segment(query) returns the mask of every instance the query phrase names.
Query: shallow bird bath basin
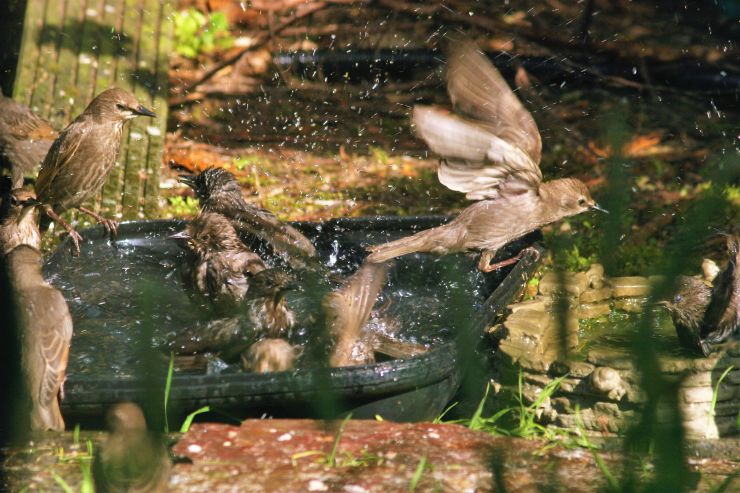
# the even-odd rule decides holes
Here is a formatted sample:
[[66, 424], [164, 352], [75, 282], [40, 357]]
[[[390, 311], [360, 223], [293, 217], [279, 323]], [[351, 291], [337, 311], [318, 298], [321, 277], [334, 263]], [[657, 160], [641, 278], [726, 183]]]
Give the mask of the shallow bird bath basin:
[[[291, 371], [257, 374], [230, 367], [223, 370], [196, 374], [175, 372], [171, 386], [169, 413], [181, 416], [205, 405], [224, 410], [240, 418], [263, 415], [308, 417], [324, 411], [318, 408], [329, 402], [337, 413], [350, 410], [356, 418], [370, 418], [376, 415], [395, 420], [431, 419], [440, 413], [456, 391], [462, 376], [453, 337], [464, 327], [477, 333], [511, 300], [538, 264], [534, 255], [526, 256], [513, 268], [485, 275], [476, 270], [477, 257], [465, 255], [446, 256], [410, 255], [397, 260], [378, 304], [399, 321], [398, 339], [425, 345], [429, 350], [417, 356], [365, 365], [332, 369], [303, 367]], [[109, 405], [124, 400], [140, 401], [155, 398], [161, 403], [167, 372], [167, 356], [152, 348], [167, 335], [187, 327], [204, 316], [190, 301], [181, 287], [178, 266], [182, 252], [167, 236], [185, 227], [185, 221], [159, 220], [122, 223], [116, 241], [110, 241], [101, 226], [84, 230], [81, 257], [71, 256], [70, 242], [65, 239], [45, 264], [45, 276], [65, 294], [75, 322], [63, 407], [64, 416], [81, 419], [101, 415]], [[444, 223], [445, 217], [386, 218], [376, 217], [295, 224], [316, 244], [321, 260], [337, 273], [353, 272], [365, 256], [364, 247]], [[506, 258], [540, 238], [535, 233], [500, 252], [500, 258]], [[466, 293], [462, 298], [453, 293]]]

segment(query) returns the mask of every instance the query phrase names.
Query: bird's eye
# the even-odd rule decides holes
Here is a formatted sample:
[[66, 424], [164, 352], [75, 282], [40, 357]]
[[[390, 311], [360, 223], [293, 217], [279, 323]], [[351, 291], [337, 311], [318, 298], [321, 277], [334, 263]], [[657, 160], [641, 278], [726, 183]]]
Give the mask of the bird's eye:
[[210, 240], [210, 236], [209, 234], [206, 234], [202, 235], [202, 240], [206, 242], [208, 242]]
[[586, 204], [586, 199], [582, 197], [578, 201], [578, 205], [581, 206], [585, 206]]
[[118, 109], [123, 110], [121, 111], [129, 109], [122, 103], [117, 103], [116, 105]]
[[682, 295], [677, 295], [674, 297], [674, 301], [677, 302], [683, 301], [681, 300], [683, 299]]

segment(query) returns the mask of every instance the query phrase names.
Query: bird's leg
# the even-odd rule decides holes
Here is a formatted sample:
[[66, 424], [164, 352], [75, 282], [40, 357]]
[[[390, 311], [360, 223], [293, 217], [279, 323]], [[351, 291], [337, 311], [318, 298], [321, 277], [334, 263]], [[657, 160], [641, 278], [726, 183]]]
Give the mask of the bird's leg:
[[112, 219], [107, 218], [100, 215], [90, 209], [81, 206], [77, 208], [82, 212], [94, 218], [98, 223], [102, 224], [108, 233], [114, 236], [117, 236], [118, 226], [118, 222]]
[[490, 250], [486, 250], [482, 252], [478, 267], [483, 272], [488, 273], [518, 262], [526, 252], [532, 252], [539, 257], [539, 251], [532, 247], [526, 247], [515, 256], [505, 260], [492, 264], [490, 262], [495, 255], [496, 251]]
[[75, 254], [78, 255], [80, 254], [80, 242], [83, 238], [74, 228], [51, 208], [51, 206], [46, 206], [44, 209], [45, 214], [50, 217], [53, 221], [58, 223], [62, 225], [69, 235], [74, 245]]

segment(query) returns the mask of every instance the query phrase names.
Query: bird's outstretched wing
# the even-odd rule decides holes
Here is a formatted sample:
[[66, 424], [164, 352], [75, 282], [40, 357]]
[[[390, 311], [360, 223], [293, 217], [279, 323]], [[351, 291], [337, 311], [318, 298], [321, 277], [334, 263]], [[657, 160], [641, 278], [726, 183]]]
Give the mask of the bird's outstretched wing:
[[388, 262], [382, 263], [365, 263], [351, 276], [346, 279], [340, 287], [326, 296], [322, 304], [325, 311], [328, 331], [335, 341], [334, 348], [330, 357], [330, 365], [336, 367], [345, 366], [362, 362], [357, 356], [353, 354], [355, 345], [360, 341], [362, 328], [368, 320], [372, 309], [380, 292], [385, 284], [387, 272], [389, 267]]
[[463, 42], [451, 50], [447, 72], [448, 91], [456, 114], [425, 106], [415, 106], [413, 118], [418, 133], [431, 149], [443, 158], [438, 173], [440, 182], [452, 190], [464, 192], [469, 199], [476, 200], [496, 197], [503, 193], [523, 193], [537, 189], [542, 179], [539, 163], [541, 152], [541, 141], [538, 129], [530, 113], [524, 108], [491, 62], [471, 42]]

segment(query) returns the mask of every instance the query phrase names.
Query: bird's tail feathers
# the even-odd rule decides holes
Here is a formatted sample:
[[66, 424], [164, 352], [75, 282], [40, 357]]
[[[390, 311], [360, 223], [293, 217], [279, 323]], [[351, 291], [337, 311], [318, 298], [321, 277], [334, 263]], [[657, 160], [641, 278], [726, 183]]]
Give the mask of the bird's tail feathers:
[[413, 235], [396, 240], [380, 245], [369, 246], [367, 249], [371, 254], [367, 257], [368, 262], [379, 263], [401, 256], [412, 253], [421, 252], [426, 252], [430, 250], [427, 240], [430, 232], [437, 229], [433, 229], [422, 231]]
[[31, 423], [32, 429], [47, 431], [64, 431], [65, 425], [57, 400], [55, 399], [50, 402], [48, 406], [36, 405], [35, 403], [31, 417]]

